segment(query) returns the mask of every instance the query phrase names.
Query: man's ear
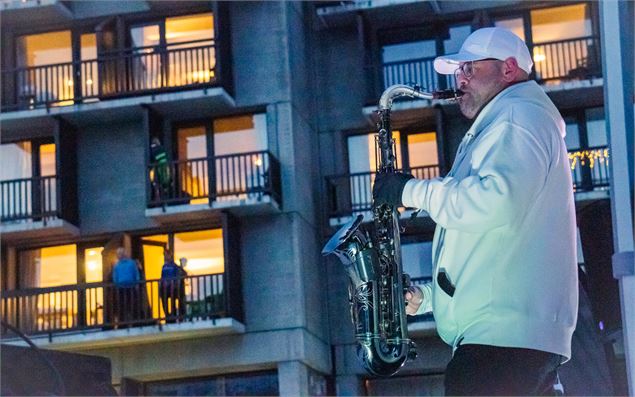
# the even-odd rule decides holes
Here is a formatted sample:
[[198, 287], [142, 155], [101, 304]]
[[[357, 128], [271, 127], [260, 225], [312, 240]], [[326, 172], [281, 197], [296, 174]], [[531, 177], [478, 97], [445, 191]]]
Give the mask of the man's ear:
[[502, 69], [503, 75], [503, 80], [509, 83], [514, 82], [519, 74], [520, 68], [515, 58], [509, 56], [503, 63]]

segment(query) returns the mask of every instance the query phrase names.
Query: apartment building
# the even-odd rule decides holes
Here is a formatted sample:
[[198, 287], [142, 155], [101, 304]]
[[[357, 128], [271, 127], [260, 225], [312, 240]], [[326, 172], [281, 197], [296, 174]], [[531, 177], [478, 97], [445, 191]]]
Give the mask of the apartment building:
[[[337, 260], [320, 256], [321, 247], [338, 228], [358, 213], [369, 215], [375, 166], [373, 137], [377, 99], [392, 84], [417, 84], [424, 90], [453, 87], [455, 82], [432, 71], [432, 59], [441, 54], [455, 52], [472, 30], [486, 25], [510, 28], [527, 42], [536, 63], [533, 75], [557, 105], [565, 119], [579, 223], [580, 275], [589, 298], [589, 328], [580, 333], [600, 341], [599, 377], [618, 392], [626, 383], [619, 290], [611, 270], [610, 152], [605, 124], [604, 81], [598, 4], [591, 2], [316, 2], [101, 1], [24, 0], [2, 2], [2, 85], [0, 190], [2, 227], [2, 318], [45, 348], [98, 355], [112, 360], [113, 384], [123, 395], [328, 395], [442, 394], [443, 369], [452, 352], [436, 335], [432, 316], [409, 319], [409, 330], [419, 347], [419, 357], [391, 379], [370, 378], [358, 364], [348, 311], [347, 280]], [[394, 104], [393, 117], [399, 167], [425, 179], [446, 174], [468, 123], [453, 104], [407, 99]], [[432, 276], [430, 252], [434, 223], [427, 217], [402, 212], [404, 269], [417, 284]], [[122, 319], [111, 275], [118, 247], [123, 247], [138, 263], [142, 277], [130, 318]], [[160, 277], [165, 249], [188, 260], [178, 321], [172, 321], [162, 305]], [[15, 334], [3, 326], [3, 342], [20, 343]]]

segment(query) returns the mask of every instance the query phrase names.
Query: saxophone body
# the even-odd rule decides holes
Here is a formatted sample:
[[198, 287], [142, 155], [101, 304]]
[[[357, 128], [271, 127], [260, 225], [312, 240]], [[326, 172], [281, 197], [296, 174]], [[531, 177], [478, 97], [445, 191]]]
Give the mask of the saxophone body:
[[[386, 204], [377, 206], [373, 204], [373, 214], [374, 236], [359, 229], [364, 215], [359, 215], [340, 228], [338, 232], [329, 240], [322, 251], [323, 255], [334, 254], [340, 259], [349, 278], [349, 299], [352, 319], [355, 330], [358, 356], [364, 368], [372, 375], [388, 377], [396, 373], [408, 359], [413, 359], [417, 356], [415, 344], [408, 336], [404, 295], [410, 285], [409, 276], [402, 271], [399, 217], [397, 208]], [[402, 85], [394, 85], [385, 90], [380, 99], [378, 109], [379, 116], [378, 129], [375, 141], [377, 173], [393, 173], [397, 171], [396, 166], [395, 146], [390, 121], [390, 115], [393, 99], [404, 96], [425, 99], [455, 99], [461, 95], [461, 91], [444, 91], [432, 93], [424, 93], [413, 87]]]

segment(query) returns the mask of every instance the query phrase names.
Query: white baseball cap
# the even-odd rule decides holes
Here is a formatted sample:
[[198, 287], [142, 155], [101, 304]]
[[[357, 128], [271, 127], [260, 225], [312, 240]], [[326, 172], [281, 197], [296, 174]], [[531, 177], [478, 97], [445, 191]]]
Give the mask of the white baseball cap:
[[528, 49], [524, 41], [512, 32], [506, 29], [496, 27], [480, 28], [470, 34], [456, 54], [439, 56], [434, 61], [434, 67], [437, 72], [441, 74], [453, 74], [461, 62], [475, 61], [490, 58], [505, 60], [510, 57], [515, 58], [519, 67], [529, 74], [533, 65], [532, 59]]

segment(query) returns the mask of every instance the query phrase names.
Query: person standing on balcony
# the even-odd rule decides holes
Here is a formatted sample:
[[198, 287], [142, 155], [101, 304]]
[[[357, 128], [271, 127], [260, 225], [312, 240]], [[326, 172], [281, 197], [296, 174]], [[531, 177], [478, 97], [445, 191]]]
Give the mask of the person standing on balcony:
[[116, 322], [121, 323], [125, 326], [137, 319], [140, 306], [140, 284], [141, 277], [137, 262], [131, 259], [126, 253], [125, 248], [119, 247], [116, 252], [118, 261], [114, 266], [112, 272], [112, 277], [116, 292], [115, 294]]
[[557, 109], [539, 85], [529, 77], [533, 63], [526, 44], [510, 31], [499, 28], [484, 28], [475, 31], [468, 37], [457, 54], [436, 57], [434, 64], [437, 73], [455, 75], [458, 88], [464, 92], [458, 103], [463, 115], [474, 121], [460, 145], [452, 168], [445, 178], [418, 180], [407, 174], [378, 174], [373, 191], [375, 202], [423, 209], [437, 224], [433, 244], [433, 282], [412, 288], [405, 294], [407, 314], [413, 315], [433, 311], [439, 336], [453, 347], [453, 356], [445, 372], [445, 395], [536, 395], [553, 394], [559, 365], [571, 357], [571, 342], [577, 319], [578, 295], [575, 212], [571, 173], [564, 139], [565, 124]]
[[166, 151], [157, 137], [153, 137], [151, 143], [150, 150], [151, 160], [153, 164], [151, 179], [153, 190], [154, 200], [160, 201], [169, 198], [171, 179], [171, 175], [169, 167], [168, 156]]
[[[185, 278], [187, 274], [183, 267], [176, 264], [170, 250], [164, 250], [164, 264], [162, 268], [160, 287], [160, 297], [167, 322], [175, 322], [177, 319], [182, 320], [185, 314]], [[185, 258], [181, 258], [180, 262], [183, 264]]]

